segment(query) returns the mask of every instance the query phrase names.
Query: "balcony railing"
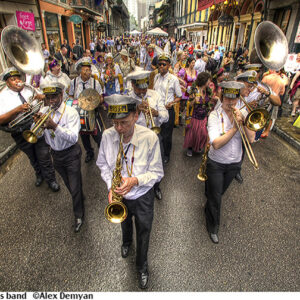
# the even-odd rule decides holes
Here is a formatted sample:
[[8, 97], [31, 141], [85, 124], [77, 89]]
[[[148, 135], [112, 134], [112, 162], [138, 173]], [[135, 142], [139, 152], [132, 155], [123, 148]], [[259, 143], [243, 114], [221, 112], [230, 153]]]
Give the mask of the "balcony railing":
[[98, 15], [103, 14], [103, 4], [99, 5], [100, 6], [95, 6], [95, 1], [93, 0], [72, 0], [70, 4], [73, 8], [81, 9], [86, 12], [89, 13]]

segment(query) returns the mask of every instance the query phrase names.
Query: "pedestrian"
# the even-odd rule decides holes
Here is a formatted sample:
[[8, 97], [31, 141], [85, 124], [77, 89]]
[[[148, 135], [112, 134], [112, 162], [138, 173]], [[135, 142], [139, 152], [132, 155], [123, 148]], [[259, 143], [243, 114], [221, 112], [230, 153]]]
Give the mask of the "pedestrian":
[[49, 63], [48, 62], [50, 55], [49, 51], [46, 49], [46, 47], [45, 43], [42, 43], [41, 46], [43, 55], [45, 62], [45, 63]]
[[187, 150], [186, 155], [191, 158], [194, 152], [198, 153], [205, 147], [207, 140], [207, 118], [209, 113], [212, 108], [211, 97], [212, 95], [209, 86], [211, 75], [207, 72], [203, 72], [198, 74], [197, 78], [190, 94], [187, 111], [187, 122], [185, 130], [185, 135], [183, 148]]
[[75, 55], [76, 53], [76, 56], [78, 60], [82, 58], [83, 57], [83, 53], [84, 53], [83, 49], [79, 42], [79, 40], [76, 40], [76, 44], [73, 48], [72, 51]]
[[54, 56], [55, 59], [60, 62], [61, 66], [61, 71], [66, 74], [69, 75], [70, 67], [69, 62], [66, 56], [67, 54], [67, 48], [63, 45], [62, 44], [61, 50], [55, 53]]
[[[97, 165], [101, 172], [101, 176], [108, 188], [108, 200], [110, 204], [116, 196], [120, 197], [127, 209], [127, 218], [121, 223], [122, 237], [121, 255], [124, 259], [128, 256], [133, 240], [133, 223], [132, 218], [135, 217], [136, 237], [136, 266], [138, 274], [139, 287], [143, 289], [147, 288], [149, 279], [148, 258], [148, 251], [154, 211], [154, 198], [153, 185], [162, 179], [164, 175], [159, 144], [159, 140], [156, 134], [149, 129], [137, 124], [138, 114], [136, 110], [136, 104], [137, 100], [129, 96], [123, 95], [113, 95], [106, 98], [109, 113], [108, 117], [112, 119], [114, 126], [104, 132], [97, 161]], [[121, 162], [123, 165], [121, 171], [122, 181], [121, 185], [112, 190], [118, 180], [112, 175], [117, 173], [116, 166], [117, 157], [122, 158]], [[126, 111], [122, 110], [126, 106]]]
[[220, 55], [220, 61], [218, 67], [219, 69], [222, 63], [225, 52], [225, 47], [223, 46], [223, 42], [222, 40], [218, 48]]
[[95, 45], [94, 41], [91, 41], [89, 45], [90, 51], [93, 57], [95, 54]]
[[69, 58], [70, 58], [70, 56], [71, 48], [66, 39], [65, 39], [63, 44], [60, 46], [64, 46], [67, 50], [67, 52], [66, 57]]
[[206, 62], [202, 59], [202, 55], [201, 52], [197, 52], [196, 57], [195, 67], [194, 67], [198, 74], [199, 74], [205, 71]]

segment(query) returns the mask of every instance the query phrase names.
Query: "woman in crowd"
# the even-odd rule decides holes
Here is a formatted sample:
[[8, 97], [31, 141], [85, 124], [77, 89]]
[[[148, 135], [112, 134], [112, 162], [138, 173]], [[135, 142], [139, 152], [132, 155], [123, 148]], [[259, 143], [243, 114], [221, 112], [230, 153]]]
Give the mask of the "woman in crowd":
[[225, 55], [223, 62], [223, 66], [226, 73], [229, 73], [231, 68], [231, 65], [234, 63], [232, 51], [228, 51]]
[[211, 78], [210, 74], [206, 72], [203, 72], [198, 75], [194, 85], [191, 88], [190, 101], [188, 101], [189, 105], [187, 109], [191, 118], [186, 127], [186, 131], [185, 136], [183, 148], [187, 149], [187, 156], [191, 157], [193, 152], [200, 152], [200, 150], [204, 148], [207, 140], [207, 118], [208, 114], [212, 107], [211, 100], [211, 91], [209, 87], [210, 79]]
[[225, 76], [224, 75], [224, 68], [220, 68], [212, 77], [212, 81], [210, 83], [209, 87], [211, 88], [212, 92], [212, 100], [215, 106], [217, 103], [218, 99], [222, 98], [221, 97], [221, 87], [218, 85], [223, 81], [224, 81]]
[[[194, 70], [195, 64], [195, 60], [193, 57], [189, 57], [186, 64], [186, 67], [181, 69], [177, 74], [179, 78], [180, 84], [182, 88], [182, 95], [183, 93], [182, 100], [184, 101], [181, 101], [183, 107], [182, 111], [183, 110], [187, 103], [186, 103], [189, 98], [189, 96], [188, 89], [197, 78], [197, 73], [195, 69]], [[178, 125], [176, 121], [176, 115], [175, 118], [175, 125]], [[187, 110], [189, 110], [189, 106], [187, 104]], [[178, 124], [179, 122], [179, 117], [178, 119]]]
[[113, 63], [113, 57], [111, 53], [109, 53], [105, 55], [105, 65], [103, 69], [101, 78], [104, 83], [104, 94], [105, 96], [109, 96], [113, 94], [120, 94], [120, 89], [119, 76], [121, 75], [121, 71], [118, 65]]

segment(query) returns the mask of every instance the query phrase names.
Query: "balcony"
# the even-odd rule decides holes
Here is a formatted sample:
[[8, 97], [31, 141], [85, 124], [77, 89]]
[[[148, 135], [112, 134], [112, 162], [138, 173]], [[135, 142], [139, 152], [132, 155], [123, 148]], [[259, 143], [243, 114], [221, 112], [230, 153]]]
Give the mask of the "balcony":
[[70, 6], [75, 9], [85, 12], [89, 14], [101, 16], [103, 13], [103, 4], [99, 5], [100, 6], [95, 6], [95, 1], [93, 0], [73, 0], [70, 2]]
[[116, 10], [123, 16], [125, 15], [126, 18], [129, 18], [129, 15], [128, 10], [126, 6], [122, 0], [118, 0], [114, 1], [114, 4], [112, 8], [115, 10]]

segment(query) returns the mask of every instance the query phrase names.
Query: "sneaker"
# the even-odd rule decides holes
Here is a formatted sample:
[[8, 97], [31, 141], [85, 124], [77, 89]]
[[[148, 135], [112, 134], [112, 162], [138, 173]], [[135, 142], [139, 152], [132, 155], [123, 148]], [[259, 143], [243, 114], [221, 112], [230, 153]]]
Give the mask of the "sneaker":
[[188, 157], [192, 157], [193, 153], [194, 152], [190, 149], [188, 149], [186, 153], [186, 154]]

